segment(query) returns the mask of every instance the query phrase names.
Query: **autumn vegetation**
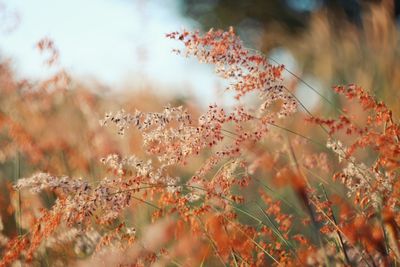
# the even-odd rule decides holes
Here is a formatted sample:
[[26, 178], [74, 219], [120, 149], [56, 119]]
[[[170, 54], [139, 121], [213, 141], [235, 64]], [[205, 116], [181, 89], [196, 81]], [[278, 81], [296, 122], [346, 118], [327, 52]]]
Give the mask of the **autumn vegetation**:
[[[317, 266], [398, 266], [400, 259], [399, 233], [400, 213], [400, 130], [398, 114], [366, 88], [353, 84], [336, 85], [325, 95], [290, 70], [259, 52], [246, 47], [231, 27], [225, 31], [212, 29], [206, 33], [183, 31], [169, 33], [165, 37], [176, 41], [178, 56], [192, 57], [215, 68], [215, 73], [228, 84], [227, 90], [234, 93], [235, 104], [224, 106], [211, 103], [205, 110], [188, 101], [161, 98], [147, 92], [132, 92], [125, 97], [109, 96], [91, 90], [61, 71], [48, 80], [36, 82], [16, 78], [7, 62], [0, 64], [0, 160], [2, 168], [1, 193], [0, 266]], [[294, 84], [305, 84], [310, 94], [317, 95], [323, 108], [311, 109], [302, 103], [296, 95]], [[51, 40], [44, 39], [38, 44], [38, 48], [50, 52], [49, 65], [57, 61], [58, 52]]]

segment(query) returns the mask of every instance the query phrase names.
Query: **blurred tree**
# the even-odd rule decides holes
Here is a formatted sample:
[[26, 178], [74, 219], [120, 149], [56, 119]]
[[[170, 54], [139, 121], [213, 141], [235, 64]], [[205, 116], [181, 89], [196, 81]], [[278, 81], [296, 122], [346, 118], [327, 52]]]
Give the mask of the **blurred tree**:
[[371, 3], [386, 3], [394, 6], [393, 18], [397, 19], [400, 12], [399, 8], [400, 4], [400, 0], [298, 0], [255, 0], [251, 1], [235, 0], [182, 0], [182, 13], [195, 19], [206, 29], [213, 27], [216, 28], [225, 28], [232, 26], [239, 28], [243, 26], [246, 27], [250, 24], [263, 28], [267, 28], [268, 24], [275, 23], [279, 23], [291, 33], [298, 32], [306, 27], [311, 13], [325, 7], [334, 15], [332, 19], [340, 21], [346, 19], [358, 26], [362, 25], [361, 17], [364, 7]]

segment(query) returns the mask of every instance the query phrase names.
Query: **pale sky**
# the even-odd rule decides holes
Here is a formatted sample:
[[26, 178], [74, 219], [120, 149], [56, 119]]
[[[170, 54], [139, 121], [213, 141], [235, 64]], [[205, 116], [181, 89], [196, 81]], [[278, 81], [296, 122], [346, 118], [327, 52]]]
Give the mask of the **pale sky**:
[[215, 99], [214, 87], [217, 80], [212, 71], [211, 67], [199, 64], [194, 60], [189, 60], [171, 53], [171, 49], [180, 46], [177, 42], [165, 38], [166, 33], [184, 28], [189, 29], [196, 29], [196, 23], [183, 17], [178, 13], [177, 6], [179, 0], [2, 0], [3, 4], [9, 17], [8, 26], [12, 26], [12, 14], [17, 13], [20, 20], [16, 28], [11, 31], [7, 31], [4, 26], [0, 34], [0, 51], [5, 55], [12, 58], [15, 68], [21, 75], [34, 78], [44, 76], [49, 72], [43, 65], [44, 56], [35, 49], [35, 45], [42, 37], [49, 37], [54, 41], [60, 52], [60, 61], [62, 66], [71, 73], [79, 77], [92, 77], [113, 88], [118, 88], [123, 84], [139, 82], [144, 78], [158, 84], [162, 84], [161, 88], [175, 88], [179, 91], [192, 87], [199, 98]]
[[[181, 95], [193, 95], [205, 105], [209, 103], [229, 103], [230, 96], [222, 93], [222, 81], [213, 72], [212, 67], [199, 63], [194, 59], [190, 60], [174, 54], [171, 50], [180, 46], [178, 42], [166, 39], [164, 34], [183, 29], [193, 30], [198, 28], [195, 22], [180, 15], [178, 9], [179, 0], [0, 0], [0, 53], [11, 58], [17, 73], [23, 77], [38, 78], [48, 75], [52, 72], [43, 63], [46, 58], [35, 48], [35, 44], [44, 37], [52, 39], [60, 52], [60, 65], [70, 73], [84, 81], [95, 79], [113, 90], [124, 88], [139, 88], [149, 82], [156, 88], [166, 93], [174, 92]], [[287, 50], [277, 49], [270, 54], [294, 71], [297, 67], [294, 59]], [[297, 94], [313, 107], [316, 100], [303, 92], [300, 87]], [[19, 19], [15, 28], [15, 13]]]

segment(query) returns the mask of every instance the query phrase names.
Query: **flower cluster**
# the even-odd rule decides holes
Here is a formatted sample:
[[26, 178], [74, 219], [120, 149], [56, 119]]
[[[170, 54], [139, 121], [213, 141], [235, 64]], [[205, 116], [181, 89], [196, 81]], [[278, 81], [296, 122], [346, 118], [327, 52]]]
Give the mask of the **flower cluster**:
[[[244, 47], [240, 39], [235, 33], [232, 27], [226, 32], [220, 30], [216, 31], [212, 29], [202, 36], [197, 32], [191, 33], [186, 31], [180, 32], [174, 32], [167, 34], [168, 38], [180, 40], [184, 43], [185, 47], [184, 56], [194, 56], [201, 62], [213, 64], [218, 75], [231, 82], [228, 88], [236, 93], [237, 100], [251, 92], [258, 92], [260, 99], [265, 102], [261, 106], [264, 110], [274, 102], [281, 101], [282, 105], [279, 112], [280, 118], [289, 115], [296, 111], [297, 107], [297, 102], [291, 94], [289, 90], [283, 85], [282, 73], [284, 69], [283, 65], [276, 66], [272, 64], [263, 56]], [[176, 50], [179, 54], [181, 50]]]
[[[198, 118], [183, 107], [166, 106], [159, 112], [136, 111], [131, 113], [122, 110], [106, 114], [100, 122], [102, 126], [114, 124], [120, 135], [128, 135], [131, 131], [140, 134], [144, 156], [137, 153], [127, 155], [114, 151], [100, 155], [102, 179], [93, 171], [84, 178], [75, 178], [73, 174], [59, 176], [43, 172], [19, 179], [14, 186], [18, 193], [51, 195], [54, 199], [51, 208], [41, 210], [26, 233], [7, 240], [0, 266], [6, 266], [16, 260], [29, 262], [48, 252], [59, 256], [57, 248], [65, 246], [79, 263], [93, 265], [97, 264], [146, 266], [175, 264], [179, 266], [215, 265], [228, 266], [321, 266], [325, 265], [346, 266], [389, 266], [400, 260], [399, 241], [399, 208], [400, 128], [389, 109], [362, 89], [353, 85], [335, 88], [336, 92], [352, 101], [356, 100], [361, 109], [352, 109], [356, 114], [342, 110], [338, 119], [326, 119], [312, 116], [306, 120], [321, 129], [327, 141], [326, 147], [303, 134], [279, 125], [290, 114], [295, 121], [300, 120], [301, 115], [296, 114], [298, 101], [287, 87], [282, 77], [285, 66], [270, 64], [265, 57], [244, 47], [238, 36], [231, 28], [228, 32], [211, 30], [203, 35], [186, 31], [169, 33], [167, 37], [183, 42], [186, 56], [193, 56], [202, 62], [213, 64], [217, 74], [231, 82], [229, 89], [235, 91], [237, 100], [251, 93], [258, 93], [260, 103], [250, 107], [239, 102], [229, 110], [212, 103]], [[0, 125], [12, 123], [0, 113]], [[97, 137], [98, 125], [93, 125], [91, 136]], [[53, 44], [44, 42], [42, 48], [51, 48]], [[70, 170], [68, 161], [64, 160], [65, 170]], [[139, 224], [149, 219], [147, 228]], [[311, 143], [323, 146], [316, 150]], [[25, 142], [34, 145], [27, 136]], [[21, 215], [25, 207], [20, 204]]]

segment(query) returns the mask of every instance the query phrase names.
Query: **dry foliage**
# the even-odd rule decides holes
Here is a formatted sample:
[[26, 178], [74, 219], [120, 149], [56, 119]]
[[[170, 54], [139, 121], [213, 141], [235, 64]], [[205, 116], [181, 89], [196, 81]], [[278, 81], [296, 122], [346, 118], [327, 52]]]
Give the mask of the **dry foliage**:
[[[215, 72], [230, 83], [228, 89], [235, 93], [236, 105], [227, 108], [212, 104], [202, 114], [190, 107], [167, 105], [156, 112], [121, 110], [107, 113], [100, 123], [94, 123], [100, 103], [95, 95], [87, 92], [71, 93], [63, 89], [71, 83], [65, 74], [39, 85], [32, 85], [25, 81], [15, 82], [5, 63], [0, 69], [1, 95], [0, 131], [2, 143], [1, 162], [15, 162], [14, 167], [19, 168], [21, 159], [29, 166], [30, 175], [15, 181], [14, 190], [1, 199], [3, 220], [15, 216], [15, 230], [1, 236], [2, 259], [0, 265], [7, 266], [17, 261], [24, 264], [111, 266], [271, 266], [393, 266], [399, 262], [399, 205], [400, 129], [387, 106], [356, 85], [338, 86], [333, 89], [344, 99], [338, 118], [328, 119], [315, 116], [300, 103], [282, 76], [286, 66], [272, 64], [261, 54], [245, 48], [234, 30], [225, 31], [211, 30], [203, 35], [186, 31], [169, 33], [166, 37], [183, 42], [183, 49], [175, 52], [215, 66]], [[118, 134], [142, 144], [142, 151], [121, 148], [101, 125], [116, 128]], [[62, 101], [69, 101], [70, 112], [78, 112], [85, 120], [76, 126], [65, 125], [76, 122], [53, 116]], [[46, 39], [39, 44], [40, 49], [51, 49], [50, 65], [57, 60], [57, 52], [52, 42]], [[74, 128], [79, 134], [70, 137], [64, 133]], [[257, 95], [257, 101], [244, 101], [248, 95]], [[46, 208], [45, 197], [53, 199]]]

